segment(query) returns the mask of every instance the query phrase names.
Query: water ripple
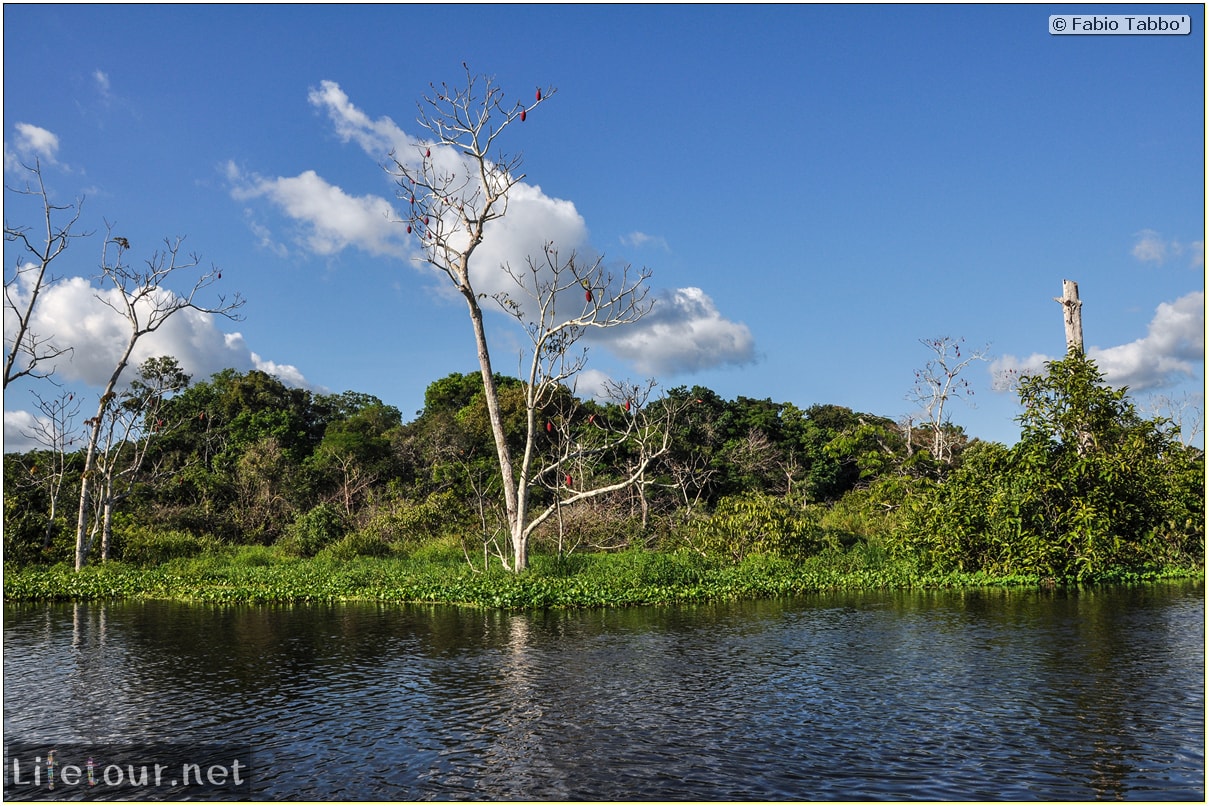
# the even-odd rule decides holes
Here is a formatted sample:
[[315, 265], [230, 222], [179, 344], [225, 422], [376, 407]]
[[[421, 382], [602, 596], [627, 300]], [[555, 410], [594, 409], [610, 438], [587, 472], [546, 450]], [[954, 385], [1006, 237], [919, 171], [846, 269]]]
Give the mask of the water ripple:
[[258, 797], [301, 799], [707, 800], [872, 799], [1204, 799], [1204, 587], [1176, 586], [1063, 596], [1029, 592], [816, 597], [790, 601], [619, 611], [519, 614], [436, 608], [362, 606], [227, 608], [157, 604], [5, 606], [5, 735], [41, 740], [134, 741], [155, 738], [243, 742], [253, 745]]

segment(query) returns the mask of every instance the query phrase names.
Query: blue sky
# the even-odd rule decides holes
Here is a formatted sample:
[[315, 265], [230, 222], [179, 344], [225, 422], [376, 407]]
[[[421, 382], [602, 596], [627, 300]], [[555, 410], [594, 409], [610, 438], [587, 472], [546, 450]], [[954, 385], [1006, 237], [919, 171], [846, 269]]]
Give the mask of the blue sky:
[[[621, 338], [593, 342], [583, 388], [604, 377], [710, 387], [727, 399], [740, 395], [798, 404], [834, 403], [895, 418], [911, 415], [914, 372], [932, 357], [919, 339], [947, 336], [989, 348], [987, 361], [967, 368], [975, 406], [953, 403], [951, 417], [973, 436], [1011, 443], [1018, 438], [1016, 397], [995, 389], [996, 372], [1059, 356], [1066, 349], [1057, 297], [1064, 277], [1080, 282], [1086, 344], [1115, 384], [1128, 384], [1145, 406], [1159, 395], [1204, 408], [1205, 51], [1203, 6], [1146, 6], [1146, 11], [1192, 15], [1189, 36], [1051, 36], [1050, 13], [1127, 13], [1121, 6], [115, 6], [5, 5], [4, 10], [4, 136], [6, 185], [24, 181], [18, 163], [40, 157], [49, 191], [59, 204], [85, 197], [80, 229], [98, 233], [73, 245], [54, 267], [65, 280], [44, 298], [41, 329], [76, 348], [56, 377], [90, 397], [114, 361], [90, 289], [108, 220], [140, 259], [174, 235], [223, 270], [222, 288], [248, 298], [240, 323], [184, 318], [145, 343], [141, 354], [172, 353], [200, 380], [226, 366], [262, 368], [317, 391], [367, 391], [413, 417], [430, 382], [453, 371], [478, 371], [465, 306], [414, 259], [417, 246], [381, 213], [403, 210], [383, 169], [386, 144], [419, 137], [416, 102], [431, 82], [459, 82], [463, 62], [494, 77], [510, 98], [530, 100], [537, 85], [558, 92], [506, 136], [506, 149], [524, 154], [525, 192], [540, 202], [515, 214], [514, 231], [652, 270], [655, 313]], [[17, 382], [4, 395], [6, 450], [25, 449], [34, 389], [49, 394], [45, 383]], [[496, 370], [515, 374], [522, 335], [512, 319], [490, 315]], [[6, 192], [6, 223], [36, 223], [33, 209]], [[516, 239], [502, 239], [485, 256], [524, 264]], [[5, 244], [6, 283], [22, 256]]]

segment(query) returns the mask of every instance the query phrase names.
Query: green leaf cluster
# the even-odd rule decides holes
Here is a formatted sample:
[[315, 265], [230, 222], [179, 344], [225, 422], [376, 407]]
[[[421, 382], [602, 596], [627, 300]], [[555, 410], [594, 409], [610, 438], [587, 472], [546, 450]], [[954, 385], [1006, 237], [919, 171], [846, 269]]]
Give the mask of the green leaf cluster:
[[914, 556], [924, 567], [941, 570], [1029, 573], [1056, 580], [1088, 581], [1116, 571], [1139, 571], [1171, 564], [1198, 562], [1204, 553], [1204, 452], [1180, 444], [1168, 420], [1141, 418], [1123, 390], [1107, 386], [1093, 361], [1073, 352], [1064, 359], [1048, 363], [1044, 374], [1026, 378], [1020, 386], [1022, 439], [1011, 449], [995, 444], [968, 448], [962, 466], [911, 503], [906, 528], [895, 546], [901, 555]]

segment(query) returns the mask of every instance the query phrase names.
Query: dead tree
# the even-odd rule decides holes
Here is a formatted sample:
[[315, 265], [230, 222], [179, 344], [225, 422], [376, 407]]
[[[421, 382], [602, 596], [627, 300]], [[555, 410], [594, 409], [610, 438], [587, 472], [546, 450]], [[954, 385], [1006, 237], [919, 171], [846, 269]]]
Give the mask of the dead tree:
[[[6, 353], [3, 382], [3, 389], [12, 381], [25, 376], [36, 378], [46, 377], [54, 370], [39, 371], [39, 365], [50, 363], [72, 349], [54, 345], [51, 336], [35, 332], [31, 326], [40, 296], [56, 279], [50, 272], [51, 263], [64, 252], [73, 238], [86, 237], [88, 233], [79, 234], [71, 232], [81, 214], [82, 200], [73, 205], [59, 206], [52, 204], [44, 183], [39, 161], [33, 167], [22, 166], [34, 176], [24, 189], [6, 188], [12, 192], [38, 198], [44, 222], [36, 235], [31, 227], [10, 225], [6, 220], [4, 231], [5, 241], [21, 244], [23, 252], [11, 276], [6, 275], [4, 287], [4, 319], [16, 325], [11, 343], [6, 337]], [[26, 263], [26, 256], [33, 258]]]
[[1078, 286], [1075, 281], [1063, 279], [1063, 296], [1053, 298], [1063, 306], [1063, 314], [1067, 347], [1067, 353], [1075, 352], [1079, 355], [1084, 355], [1083, 329], [1082, 325], [1081, 312], [1082, 303], [1079, 298]]
[[500, 556], [506, 569], [520, 571], [527, 567], [529, 535], [554, 509], [529, 516], [529, 492], [547, 469], [534, 467], [537, 413], [551, 391], [572, 377], [584, 365], [581, 357], [568, 359], [571, 350], [588, 329], [614, 327], [636, 321], [650, 309], [645, 301], [647, 272], [625, 273], [620, 278], [609, 277], [598, 261], [580, 262], [574, 254], [562, 261], [551, 243], [546, 245], [543, 256], [529, 257], [528, 271], [501, 267], [518, 283], [518, 294], [494, 294], [495, 302], [524, 326], [532, 346], [525, 384], [526, 434], [523, 454], [514, 457], [507, 441], [480, 302], [489, 297], [477, 289], [470, 263], [490, 224], [506, 215], [511, 190], [524, 179], [519, 156], [505, 154], [497, 147], [502, 134], [554, 95], [555, 89], [537, 90], [533, 103], [508, 103], [493, 78], [475, 76], [466, 68], [465, 86], [432, 88], [432, 95], [421, 99], [419, 123], [434, 139], [414, 145], [414, 154], [391, 153], [388, 169], [397, 180], [408, 211], [403, 223], [420, 241], [425, 261], [447, 277], [466, 303], [475, 343], [503, 489], [509, 557]]
[[75, 419], [79, 413], [81, 402], [75, 396], [74, 392], [62, 391], [55, 399], [46, 399], [34, 392], [37, 409], [43, 416], [36, 418], [31, 431], [21, 433], [37, 442], [49, 452], [44, 472], [37, 474], [38, 466], [31, 467], [31, 475], [46, 488], [49, 500], [49, 508], [42, 546], [43, 551], [51, 547], [57, 526], [58, 506], [67, 475], [68, 453], [78, 438]]
[[174, 357], [165, 356], [146, 360], [140, 367], [140, 379], [132, 383], [129, 389], [119, 395], [119, 403], [108, 408], [94, 467], [95, 478], [93, 501], [94, 515], [89, 540], [90, 545], [99, 531], [101, 538], [100, 557], [103, 561], [111, 558], [113, 518], [118, 506], [132, 495], [138, 483], [154, 483], [169, 475], [159, 462], [151, 462], [153, 445], [185, 424], [183, 417], [165, 418], [164, 403], [167, 397], [184, 390], [189, 384], [190, 376], [183, 372]]
[[947, 336], [933, 339], [921, 339], [920, 343], [931, 350], [935, 355], [922, 370], [915, 370], [915, 386], [908, 398], [920, 406], [926, 423], [932, 434], [932, 455], [938, 461], [948, 461], [951, 457], [952, 447], [954, 442], [952, 429], [946, 414], [946, 407], [950, 399], [959, 397], [967, 399], [975, 393], [967, 379], [959, 377], [961, 373], [971, 362], [984, 360], [989, 348], [985, 346], [962, 357], [961, 349], [964, 339], [954, 340]]
[[84, 468], [82, 473], [76, 537], [75, 568], [77, 572], [86, 563], [91, 544], [88, 527], [88, 516], [97, 467], [97, 453], [109, 409], [116, 401], [118, 383], [138, 343], [144, 336], [157, 330], [174, 315], [184, 310], [220, 315], [235, 320], [239, 318], [237, 311], [245, 302], [237, 292], [230, 300], [220, 294], [215, 305], [204, 305], [199, 300], [200, 294], [221, 278], [221, 271], [214, 267], [200, 272], [189, 291], [182, 296], [165, 287], [165, 283], [200, 266], [200, 256], [181, 254], [183, 239], [165, 240], [165, 248], [154, 253], [141, 270], [131, 266], [124, 261], [131, 247], [125, 238], [113, 236], [110, 227], [103, 247], [100, 278], [102, 286], [96, 297], [125, 321], [130, 330], [119, 358], [102, 391], [95, 416], [84, 421], [89, 428]]

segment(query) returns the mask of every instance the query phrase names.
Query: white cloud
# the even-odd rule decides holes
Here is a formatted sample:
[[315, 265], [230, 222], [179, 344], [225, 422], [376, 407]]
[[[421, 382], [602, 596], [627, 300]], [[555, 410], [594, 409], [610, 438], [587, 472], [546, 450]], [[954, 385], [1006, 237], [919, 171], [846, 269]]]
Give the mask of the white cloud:
[[1204, 240], [1199, 240], [1190, 243], [1188, 250], [1190, 254], [1190, 266], [1193, 268], [1204, 268]]
[[264, 360], [255, 352], [251, 352], [250, 357], [256, 369], [276, 377], [287, 386], [302, 388], [307, 388], [317, 391], [327, 391], [309, 383], [298, 368], [292, 365], [278, 363]]
[[110, 80], [108, 74], [97, 68], [93, 74], [97, 87], [103, 99], [107, 99], [110, 94]]
[[[306, 230], [302, 240], [306, 248], [318, 255], [334, 255], [351, 245], [373, 255], [403, 257], [407, 254], [403, 229], [397, 222], [400, 218], [389, 201], [374, 195], [352, 196], [321, 178], [311, 169], [297, 176], [272, 179], [256, 176], [245, 177], [232, 165], [228, 165], [228, 176], [235, 184], [231, 194], [240, 201], [264, 196], [288, 216], [303, 224]], [[263, 243], [268, 244], [273, 241], [262, 227], [258, 233]]]
[[1128, 386], [1134, 391], [1166, 386], [1179, 380], [1180, 376], [1193, 377], [1203, 368], [1205, 332], [1204, 309], [1204, 292], [1196, 290], [1172, 302], [1160, 303], [1148, 327], [1147, 335], [1128, 344], [1103, 349], [1093, 347], [1088, 349], [1088, 355], [1097, 363], [1108, 383], [1114, 386]]
[[1135, 235], [1138, 239], [1132, 250], [1132, 255], [1140, 261], [1161, 264], [1166, 259], [1167, 245], [1156, 231], [1146, 228]]
[[[1149, 325], [1147, 335], [1130, 343], [1107, 348], [1089, 347], [1086, 352], [1103, 374], [1105, 382], [1114, 387], [1128, 386], [1132, 391], [1160, 388], [1197, 375], [1203, 371], [1205, 334], [1204, 305], [1204, 292], [1194, 291], [1174, 301], [1159, 304]], [[1023, 375], [1043, 372], [1045, 363], [1055, 358], [1036, 353], [1024, 359], [1008, 355], [996, 359], [990, 366], [993, 388], [997, 391], [1008, 391], [1014, 388], [1014, 380]]]
[[44, 447], [34, 439], [26, 434], [33, 434], [37, 423], [37, 418], [30, 412], [21, 410], [13, 411], [4, 410], [3, 449], [5, 453], [14, 452], [26, 452]]
[[[352, 246], [374, 255], [415, 258], [420, 242], [408, 235], [389, 201], [377, 196], [353, 197], [308, 169], [295, 177], [271, 179], [244, 175], [231, 163], [227, 169], [235, 199], [265, 198], [303, 228], [302, 245], [315, 254], [330, 255]], [[715, 366], [747, 363], [754, 359], [754, 342], [748, 326], [726, 320], [703, 290], [688, 288], [666, 294], [648, 317], [636, 325], [605, 331], [593, 330], [586, 338], [633, 362], [641, 372], [690, 373]], [[575, 251], [583, 261], [593, 259], [597, 253], [589, 243], [587, 225], [573, 202], [548, 196], [538, 185], [518, 181], [509, 190], [507, 215], [489, 222], [469, 266], [475, 288], [483, 294], [509, 293], [525, 303], [512, 278], [499, 267], [509, 265], [518, 274], [527, 274], [528, 258], [541, 258], [544, 245], [552, 242], [564, 262]], [[420, 147], [431, 148], [436, 171], [443, 175], [474, 176], [463, 153], [409, 135], [386, 116], [375, 119], [353, 104], [337, 83], [325, 80], [307, 97], [312, 105], [326, 112], [340, 139], [354, 143], [377, 161], [393, 151], [400, 162], [414, 169], [421, 163]], [[631, 246], [666, 245], [664, 239], [636, 232], [626, 237]], [[253, 229], [266, 247], [278, 248], [264, 225], [256, 224]], [[440, 284], [445, 293], [454, 293], [449, 283]]]
[[17, 170], [22, 163], [31, 164], [36, 158], [51, 164], [58, 164], [56, 159], [60, 143], [58, 136], [46, 129], [19, 121], [14, 127], [16, 131], [12, 151], [5, 143], [5, 170]]
[[308, 98], [311, 104], [326, 111], [338, 134], [345, 143], [353, 139], [367, 154], [376, 159], [383, 159], [392, 151], [398, 152], [401, 159], [406, 155], [406, 146], [416, 143], [388, 117], [384, 116], [374, 121], [364, 112], [352, 104], [347, 95], [336, 82], [326, 80], [321, 82], [320, 88], [310, 91]]
[[660, 248], [666, 251], [671, 251], [666, 239], [660, 236], [653, 236], [643, 232], [636, 231], [620, 237], [620, 242], [624, 245], [633, 248], [641, 248], [647, 246], [652, 246]]
[[[53, 341], [58, 347], [72, 347], [72, 352], [59, 358], [54, 366], [57, 378], [66, 383], [80, 382], [94, 387], [104, 387], [129, 339], [129, 326], [125, 319], [99, 299], [98, 295], [121, 305], [119, 293], [113, 289], [98, 289], [83, 277], [69, 277], [43, 290], [31, 326], [32, 331]], [[265, 367], [287, 384], [306, 386], [306, 381], [296, 367], [266, 362], [250, 351], [239, 333], [224, 333], [217, 327], [220, 317], [190, 309], [182, 309], [170, 317], [159, 329], [140, 338], [121, 382], [127, 382], [134, 377], [141, 362], [153, 356], [172, 355], [195, 380], [206, 379], [215, 372], [229, 367], [242, 371]], [[14, 326], [6, 316], [5, 343], [11, 343]]]
[[576, 375], [573, 390], [578, 398], [591, 398], [601, 402], [609, 399], [608, 389], [613, 380], [609, 375], [599, 370], [586, 368]]
[[1016, 384], [1022, 377], [1043, 373], [1046, 363], [1055, 359], [1050, 356], [1038, 353], [1034, 353], [1023, 359], [1010, 355], [999, 356], [991, 362], [988, 369], [992, 377], [992, 390], [1001, 392], [1014, 391]]
[[1134, 235], [1137, 239], [1131, 251], [1134, 258], [1144, 263], [1152, 263], [1158, 266], [1167, 262], [1169, 258], [1178, 258], [1188, 254], [1190, 266], [1194, 268], [1204, 267], [1204, 240], [1185, 243], [1175, 239], [1167, 240], [1159, 233], [1152, 229], [1144, 229]]
[[608, 347], [611, 351], [631, 361], [641, 372], [670, 375], [694, 372], [717, 366], [746, 364], [755, 361], [754, 339], [747, 325], [726, 320], [717, 309], [712, 299], [699, 288], [689, 287], [658, 295], [651, 313], [635, 324], [607, 332]]

